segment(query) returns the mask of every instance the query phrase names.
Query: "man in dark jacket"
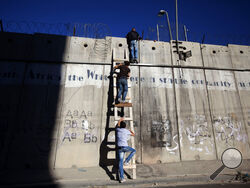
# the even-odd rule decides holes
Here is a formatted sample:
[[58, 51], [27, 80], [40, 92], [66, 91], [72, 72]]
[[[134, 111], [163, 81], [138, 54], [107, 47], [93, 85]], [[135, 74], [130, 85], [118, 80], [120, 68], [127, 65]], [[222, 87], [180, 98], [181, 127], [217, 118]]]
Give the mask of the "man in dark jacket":
[[129, 44], [130, 52], [131, 62], [138, 63], [138, 45], [139, 35], [136, 31], [135, 28], [131, 28], [133, 29], [126, 35], [128, 46]]

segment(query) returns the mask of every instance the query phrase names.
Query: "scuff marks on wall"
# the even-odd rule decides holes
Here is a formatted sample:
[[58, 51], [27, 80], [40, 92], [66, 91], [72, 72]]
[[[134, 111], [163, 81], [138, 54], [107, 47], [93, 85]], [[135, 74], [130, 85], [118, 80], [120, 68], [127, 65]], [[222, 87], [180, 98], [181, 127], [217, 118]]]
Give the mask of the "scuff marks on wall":
[[162, 121], [160, 121], [162, 122], [153, 120], [149, 131], [151, 132], [151, 146], [154, 147], [165, 147], [167, 151], [171, 154], [176, 154], [176, 150], [177, 150], [179, 146], [178, 143], [178, 136], [177, 134], [173, 135], [173, 130], [172, 125], [170, 120], [166, 119]]

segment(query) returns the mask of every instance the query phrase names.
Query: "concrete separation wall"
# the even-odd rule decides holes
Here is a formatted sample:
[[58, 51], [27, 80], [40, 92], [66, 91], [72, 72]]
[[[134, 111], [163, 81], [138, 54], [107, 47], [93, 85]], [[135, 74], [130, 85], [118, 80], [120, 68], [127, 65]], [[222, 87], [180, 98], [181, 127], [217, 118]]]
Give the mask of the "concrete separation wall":
[[[127, 59], [128, 46], [125, 38], [110, 37], [103, 39], [95, 39], [75, 37], [68, 37], [38, 34], [28, 35], [9, 33], [1, 33], [0, 54], [0, 85], [1, 91], [0, 107], [1, 111], [0, 152], [0, 168], [71, 168], [88, 167], [101, 165], [106, 171], [112, 171], [111, 167], [116, 164], [114, 111], [112, 105], [114, 98], [112, 77], [112, 51], [116, 51], [116, 58]], [[175, 52], [176, 48], [173, 40], [169, 43], [148, 41], [140, 41], [140, 65], [131, 65], [131, 84], [133, 107], [134, 124], [136, 135], [136, 159], [137, 163], [147, 164], [202, 160], [219, 160], [225, 148], [234, 147], [241, 151], [244, 159], [250, 159], [249, 145], [250, 141], [250, 108], [249, 87], [250, 79], [249, 47], [234, 45], [225, 46], [209, 45], [183, 41], [180, 44], [182, 52], [192, 51], [192, 56], [185, 61], [179, 59]], [[122, 114], [129, 115], [127, 109]]]

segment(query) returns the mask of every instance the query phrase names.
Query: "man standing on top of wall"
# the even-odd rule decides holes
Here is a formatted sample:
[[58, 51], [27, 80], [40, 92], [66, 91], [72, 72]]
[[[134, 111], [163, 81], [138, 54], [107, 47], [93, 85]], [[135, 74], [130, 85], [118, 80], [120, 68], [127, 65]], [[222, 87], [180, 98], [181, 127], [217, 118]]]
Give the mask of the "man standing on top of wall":
[[114, 67], [114, 69], [120, 69], [120, 71], [117, 76], [117, 82], [118, 94], [116, 98], [116, 103], [125, 103], [126, 96], [128, 91], [128, 84], [127, 80], [130, 76], [130, 69], [129, 67], [130, 63], [129, 61], [125, 61], [124, 64], [120, 64]]
[[135, 28], [131, 28], [133, 29], [126, 35], [127, 41], [128, 47], [129, 45], [130, 53], [130, 58], [131, 62], [136, 63], [138, 63], [138, 40], [140, 39], [139, 35], [136, 31]]

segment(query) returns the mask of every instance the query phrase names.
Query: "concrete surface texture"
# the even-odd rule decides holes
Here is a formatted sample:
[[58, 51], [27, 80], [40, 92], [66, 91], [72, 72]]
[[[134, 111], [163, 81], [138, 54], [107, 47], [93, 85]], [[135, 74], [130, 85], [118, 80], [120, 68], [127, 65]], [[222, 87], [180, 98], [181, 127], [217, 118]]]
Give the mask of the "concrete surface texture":
[[[112, 77], [112, 52], [115, 48], [116, 58], [127, 58], [128, 47], [125, 38], [107, 37], [103, 39], [96, 39], [47, 35], [40, 34], [30, 35], [7, 33], [1, 33], [0, 54], [0, 86], [1, 90], [0, 107], [1, 111], [0, 164], [0, 169], [33, 169], [42, 168], [48, 170], [52, 168], [74, 168], [102, 166], [105, 171], [111, 175], [115, 171], [116, 163], [114, 141], [115, 141], [113, 104], [114, 98]], [[223, 151], [231, 146], [240, 150], [244, 159], [250, 159], [249, 146], [250, 122], [249, 115], [250, 107], [249, 98], [250, 54], [248, 46], [228, 45], [230, 46], [201, 45], [197, 43], [183, 41], [180, 45], [184, 52], [191, 50], [193, 55], [185, 61], [179, 59], [175, 51], [174, 43], [146, 41], [140, 41], [140, 58], [142, 65], [131, 65], [131, 78], [134, 124], [136, 135], [137, 164], [154, 164], [191, 161], [219, 160]]]
[[140, 63], [144, 64], [157, 65], [170, 65], [172, 64], [170, 52], [170, 44], [166, 42], [157, 42], [145, 40], [140, 40], [139, 43], [140, 59]]
[[250, 47], [248, 46], [231, 45], [228, 45], [229, 51], [230, 49], [230, 54], [232, 61], [233, 67], [237, 69], [243, 69], [241, 70], [249, 69], [250, 67], [249, 63], [250, 57]]
[[201, 44], [201, 49], [204, 65], [204, 67], [217, 68], [222, 68], [232, 69], [232, 61], [231, 59], [229, 50], [227, 46], [209, 45]]

